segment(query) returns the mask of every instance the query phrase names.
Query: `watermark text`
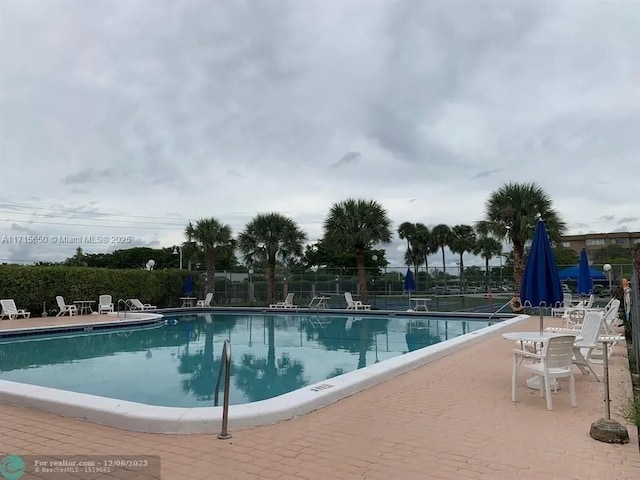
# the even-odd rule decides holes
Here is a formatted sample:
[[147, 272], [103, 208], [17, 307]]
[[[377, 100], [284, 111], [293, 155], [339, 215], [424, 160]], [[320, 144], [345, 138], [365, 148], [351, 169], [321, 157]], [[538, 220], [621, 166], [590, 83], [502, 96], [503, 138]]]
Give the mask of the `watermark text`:
[[128, 244], [132, 242], [131, 235], [4, 235], [0, 237], [0, 244], [50, 244], [54, 245], [59, 244], [68, 244], [72, 245], [89, 244]]

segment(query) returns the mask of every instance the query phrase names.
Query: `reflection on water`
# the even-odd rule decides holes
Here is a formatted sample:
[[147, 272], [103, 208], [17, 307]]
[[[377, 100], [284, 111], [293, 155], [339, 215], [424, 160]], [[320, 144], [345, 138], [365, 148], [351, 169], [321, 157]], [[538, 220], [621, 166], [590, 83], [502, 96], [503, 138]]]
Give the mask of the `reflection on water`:
[[179, 323], [152, 328], [94, 334], [55, 337], [0, 343], [0, 378], [150, 404], [183, 407], [212, 405], [213, 395], [221, 360], [222, 344], [228, 338], [232, 345], [232, 355], [230, 400], [235, 404], [267, 399], [407, 352], [416, 350], [485, 326], [488, 322], [463, 322], [455, 320], [376, 317], [301, 315], [245, 315], [199, 314], [175, 316]]

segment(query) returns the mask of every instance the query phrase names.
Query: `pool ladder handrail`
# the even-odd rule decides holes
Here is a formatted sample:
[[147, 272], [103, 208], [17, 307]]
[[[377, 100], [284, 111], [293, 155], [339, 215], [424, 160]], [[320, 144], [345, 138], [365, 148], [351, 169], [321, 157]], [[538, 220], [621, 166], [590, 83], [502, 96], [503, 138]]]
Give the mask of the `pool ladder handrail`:
[[492, 313], [491, 314], [488, 319], [489, 320], [491, 320], [493, 316], [497, 314], [501, 311], [506, 307], [510, 305], [511, 299], [503, 305], [498, 309]]
[[214, 406], [218, 406], [218, 397], [221, 377], [222, 379], [223, 368], [225, 369], [224, 386], [224, 393], [223, 408], [221, 433], [218, 436], [219, 439], [228, 439], [232, 437], [232, 435], [228, 433], [228, 416], [229, 402], [230, 380], [231, 352], [231, 345], [229, 340], [225, 340], [223, 346], [220, 365], [214, 395]]
[[121, 298], [121, 299], [118, 300], [117, 305], [117, 317], [120, 318], [120, 304], [122, 303], [124, 306], [124, 317], [126, 320], [126, 313], [128, 309], [129, 305], [126, 300], [125, 300]]

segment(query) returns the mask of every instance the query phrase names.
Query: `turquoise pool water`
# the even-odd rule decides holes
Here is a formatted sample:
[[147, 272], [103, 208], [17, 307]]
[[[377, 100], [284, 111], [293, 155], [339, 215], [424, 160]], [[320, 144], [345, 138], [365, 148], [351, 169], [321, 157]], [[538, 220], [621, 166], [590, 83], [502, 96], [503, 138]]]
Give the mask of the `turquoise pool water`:
[[167, 319], [179, 322], [154, 328], [134, 329], [96, 334], [84, 334], [15, 340], [0, 343], [0, 379], [8, 380], [154, 405], [178, 407], [212, 406], [214, 389], [218, 374], [223, 341], [229, 339], [232, 346], [230, 402], [236, 404], [268, 399], [343, 373], [351, 371], [488, 326], [490, 321], [435, 318], [411, 318], [380, 316], [325, 316], [314, 314], [286, 315], [200, 313], [188, 315], [165, 315]]

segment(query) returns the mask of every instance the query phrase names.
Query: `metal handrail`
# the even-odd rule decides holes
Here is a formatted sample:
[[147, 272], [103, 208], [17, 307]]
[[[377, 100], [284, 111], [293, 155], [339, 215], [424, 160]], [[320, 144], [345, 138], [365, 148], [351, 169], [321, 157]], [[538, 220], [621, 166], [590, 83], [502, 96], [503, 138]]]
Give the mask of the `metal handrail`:
[[128, 308], [128, 304], [126, 300], [122, 299], [119, 299], [117, 303], [117, 317], [120, 318], [120, 304], [122, 303], [124, 306], [124, 317], [126, 320], [126, 313]]
[[214, 394], [214, 405], [218, 407], [218, 398], [220, 382], [224, 368], [225, 369], [224, 386], [224, 397], [223, 406], [222, 425], [221, 432], [218, 436], [219, 439], [227, 439], [233, 436], [227, 432], [228, 424], [229, 394], [230, 388], [230, 377], [231, 355], [231, 345], [229, 340], [225, 340], [223, 347], [220, 366]]
[[491, 320], [493, 316], [497, 314], [501, 311], [506, 307], [510, 305], [511, 299], [508, 302], [503, 305], [489, 316], [488, 320]]

